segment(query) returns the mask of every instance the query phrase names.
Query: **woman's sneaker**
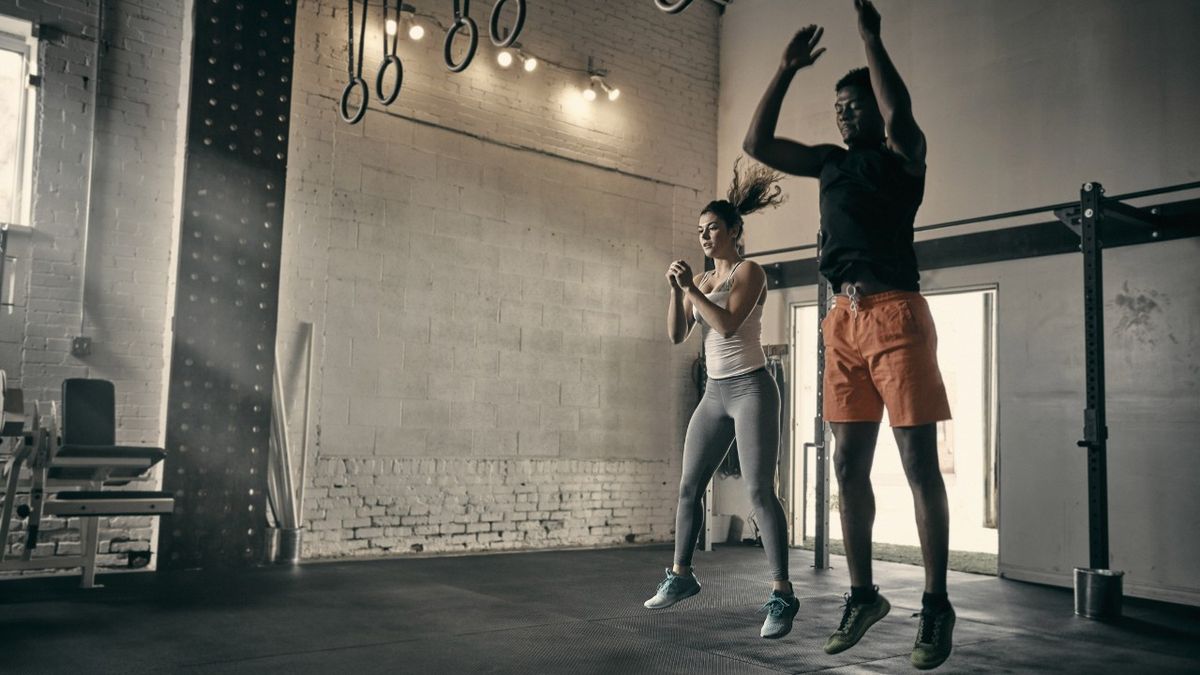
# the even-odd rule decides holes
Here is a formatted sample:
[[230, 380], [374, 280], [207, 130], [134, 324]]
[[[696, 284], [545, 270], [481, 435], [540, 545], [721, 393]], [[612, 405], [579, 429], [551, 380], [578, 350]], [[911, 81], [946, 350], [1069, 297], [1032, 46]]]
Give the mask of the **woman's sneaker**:
[[658, 586], [655, 596], [645, 602], [644, 606], [649, 609], [660, 609], [672, 606], [682, 600], [697, 594], [700, 590], [700, 585], [694, 574], [686, 575], [677, 575], [668, 568], [666, 572], [666, 577]]
[[925, 670], [935, 668], [943, 663], [949, 656], [952, 650], [952, 638], [956, 617], [953, 608], [947, 604], [942, 610], [924, 610], [912, 616], [920, 616], [918, 633], [911, 656], [911, 663], [918, 669]]
[[869, 627], [882, 618], [890, 611], [890, 603], [880, 594], [876, 593], [876, 598], [870, 602], [853, 602], [849, 593], [845, 595], [844, 613], [840, 625], [827, 641], [823, 650], [828, 654], [837, 654], [854, 646], [863, 636]]
[[792, 594], [783, 595], [778, 591], [773, 591], [770, 598], [759, 611], [768, 613], [760, 632], [761, 638], [774, 639], [780, 638], [788, 634], [792, 628], [793, 620], [798, 611], [799, 605], [798, 599]]

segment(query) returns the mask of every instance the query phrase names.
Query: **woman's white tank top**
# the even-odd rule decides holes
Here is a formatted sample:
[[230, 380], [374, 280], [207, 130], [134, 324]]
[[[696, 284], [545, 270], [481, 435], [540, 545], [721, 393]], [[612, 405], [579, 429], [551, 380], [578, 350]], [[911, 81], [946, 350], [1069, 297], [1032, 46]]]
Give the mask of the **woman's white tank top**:
[[[737, 376], [765, 367], [766, 359], [761, 344], [762, 320], [762, 305], [757, 302], [749, 315], [732, 336], [726, 337], [706, 323], [697, 308], [693, 306], [693, 318], [701, 325], [707, 371], [710, 378], [719, 379]], [[712, 302], [725, 309], [732, 289], [734, 272], [742, 262], [738, 262], [730, 273], [727, 279], [705, 296]]]

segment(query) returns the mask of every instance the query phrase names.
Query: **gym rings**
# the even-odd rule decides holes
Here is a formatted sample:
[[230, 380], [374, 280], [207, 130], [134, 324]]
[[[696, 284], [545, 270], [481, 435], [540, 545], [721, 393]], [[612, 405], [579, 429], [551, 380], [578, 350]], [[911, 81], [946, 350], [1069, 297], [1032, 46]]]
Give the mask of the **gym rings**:
[[655, 5], [662, 11], [669, 14], [676, 14], [681, 12], [689, 6], [692, 0], [676, 0], [673, 2], [666, 0], [655, 0]]
[[526, 0], [516, 0], [517, 12], [511, 31], [507, 32], [505, 37], [501, 37], [501, 30], [499, 23], [501, 9], [508, 0], [497, 0], [490, 15], [489, 30], [492, 43], [498, 48], [507, 48], [515, 42], [522, 31], [526, 16]]
[[[445, 38], [443, 55], [445, 64], [450, 71], [456, 73], [461, 72], [469, 66], [475, 55], [478, 47], [478, 37], [477, 26], [473, 19], [467, 16], [465, 9], [469, 7], [469, 0], [463, 0], [464, 11], [460, 13], [458, 8], [459, 2], [455, 0], [455, 21], [448, 31]], [[452, 49], [454, 39], [463, 28], [468, 29], [469, 37], [467, 53], [460, 63], [454, 63]]]
[[[383, 105], [390, 105], [398, 97], [403, 83], [404, 73], [403, 64], [398, 56], [394, 54], [388, 54], [384, 59], [380, 67], [376, 77], [376, 93]], [[390, 93], [385, 95], [384, 90], [384, 77], [388, 67], [394, 64], [397, 72], [394, 84]]]
[[[444, 42], [443, 57], [446, 66], [451, 72], [460, 73], [468, 67], [476, 54], [478, 46], [478, 30], [475, 22], [469, 15], [469, 0], [454, 0], [454, 22], [448, 31]], [[505, 48], [515, 43], [522, 32], [527, 12], [527, 0], [514, 0], [516, 4], [516, 13], [511, 30], [502, 31], [500, 24], [500, 16], [502, 9], [509, 0], [497, 0], [492, 8], [489, 21], [490, 40], [496, 47]], [[468, 34], [468, 45], [466, 54], [460, 62], [455, 63], [452, 49], [455, 38], [464, 28]]]
[[[358, 41], [357, 68], [355, 64], [354, 23], [354, 0], [348, 0], [348, 44], [347, 55], [349, 80], [342, 93], [339, 104], [339, 110], [342, 120], [352, 125], [361, 121], [369, 105], [370, 90], [362, 75], [368, 0], [362, 0], [361, 24]], [[389, 0], [384, 0], [383, 7], [383, 57], [375, 79], [375, 91], [381, 103], [386, 106], [395, 101], [403, 85], [404, 71], [403, 63], [396, 53], [398, 35], [394, 35], [389, 46], [386, 27], [388, 19]], [[384, 83], [386, 73], [391, 66], [395, 66], [396, 71], [395, 80], [390, 92], [385, 92]], [[350, 109], [350, 100], [356, 90], [360, 96], [360, 101], [353, 113]], [[398, 21], [402, 8], [402, 0], [397, 0], [396, 14]]]
[[[386, 106], [394, 102], [399, 95], [403, 84], [404, 72], [403, 65], [399, 57], [394, 54], [385, 56], [377, 73], [375, 85], [376, 92], [381, 103]], [[342, 119], [349, 124], [355, 124], [362, 120], [368, 107], [369, 97], [369, 89], [367, 83], [360, 75], [353, 76], [344, 89], [340, 100], [339, 111]], [[392, 64], [397, 69], [396, 77], [390, 92], [385, 93], [384, 86], [385, 73]], [[350, 106], [350, 99], [357, 89], [360, 94], [360, 101], [357, 108], [351, 113]]]
[[[354, 76], [346, 86], [342, 94], [340, 101], [340, 113], [343, 120], [350, 124], [357, 124], [363, 117], [367, 109], [369, 96], [369, 91], [366, 83], [360, 76]], [[361, 88], [361, 98], [358, 109], [352, 115], [349, 110], [349, 103], [351, 95], [356, 88]]]

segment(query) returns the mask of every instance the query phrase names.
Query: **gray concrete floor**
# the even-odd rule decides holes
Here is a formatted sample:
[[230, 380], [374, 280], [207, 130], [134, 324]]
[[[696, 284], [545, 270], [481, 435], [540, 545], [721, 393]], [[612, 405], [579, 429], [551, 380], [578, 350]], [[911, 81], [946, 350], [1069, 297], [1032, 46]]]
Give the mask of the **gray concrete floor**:
[[[76, 578], [17, 580], [0, 583], [0, 673], [389, 673], [455, 675], [460, 673], [749, 674], [817, 672], [848, 673], [916, 672], [908, 665], [923, 579], [921, 568], [893, 563], [876, 563], [876, 580], [894, 608], [853, 650], [832, 657], [819, 648], [838, 621], [846, 580], [843, 561], [834, 557], [832, 571], [815, 573], [808, 551], [791, 552], [793, 578], [802, 606], [791, 635], [771, 642], [757, 637], [762, 615], [756, 613], [769, 592], [762, 549], [726, 546], [695, 559], [704, 592], [672, 608], [653, 613], [642, 608], [672, 557], [667, 545], [584, 551], [559, 551], [481, 556], [312, 563], [293, 569], [267, 568], [234, 573], [134, 574], [101, 576], [105, 589], [78, 590]], [[1123, 620], [1108, 625], [1073, 616], [1071, 591], [952, 572], [949, 588], [958, 614], [954, 654], [938, 673], [1200, 673], [1200, 613], [1195, 608], [1128, 600]]]

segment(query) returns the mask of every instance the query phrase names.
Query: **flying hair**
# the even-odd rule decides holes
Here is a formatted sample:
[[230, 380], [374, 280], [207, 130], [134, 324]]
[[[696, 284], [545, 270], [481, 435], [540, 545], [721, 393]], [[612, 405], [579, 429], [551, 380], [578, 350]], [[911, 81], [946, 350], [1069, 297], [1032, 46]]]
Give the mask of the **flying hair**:
[[728, 189], [726, 199], [742, 217], [769, 207], [776, 207], [783, 203], [786, 199], [778, 182], [784, 178], [783, 174], [761, 164], [751, 163], [743, 169], [742, 164], [743, 158], [739, 156], [735, 161], [733, 178]]
[[738, 231], [736, 235], [738, 251], [743, 252], [744, 216], [769, 207], [776, 207], [786, 200], [778, 183], [785, 175], [760, 164], [751, 163], [743, 169], [742, 159], [740, 155], [734, 163], [734, 174], [725, 199], [713, 201], [707, 204], [700, 214], [713, 213], [721, 219], [727, 228]]
[[722, 219], [728, 228], [742, 227], [743, 217], [768, 207], [775, 207], [786, 201], [781, 188], [777, 183], [784, 178], [783, 174], [760, 164], [750, 164], [743, 169], [742, 159], [740, 155], [734, 164], [733, 178], [727, 192], [726, 199], [713, 201], [707, 204], [701, 213], [713, 213]]

